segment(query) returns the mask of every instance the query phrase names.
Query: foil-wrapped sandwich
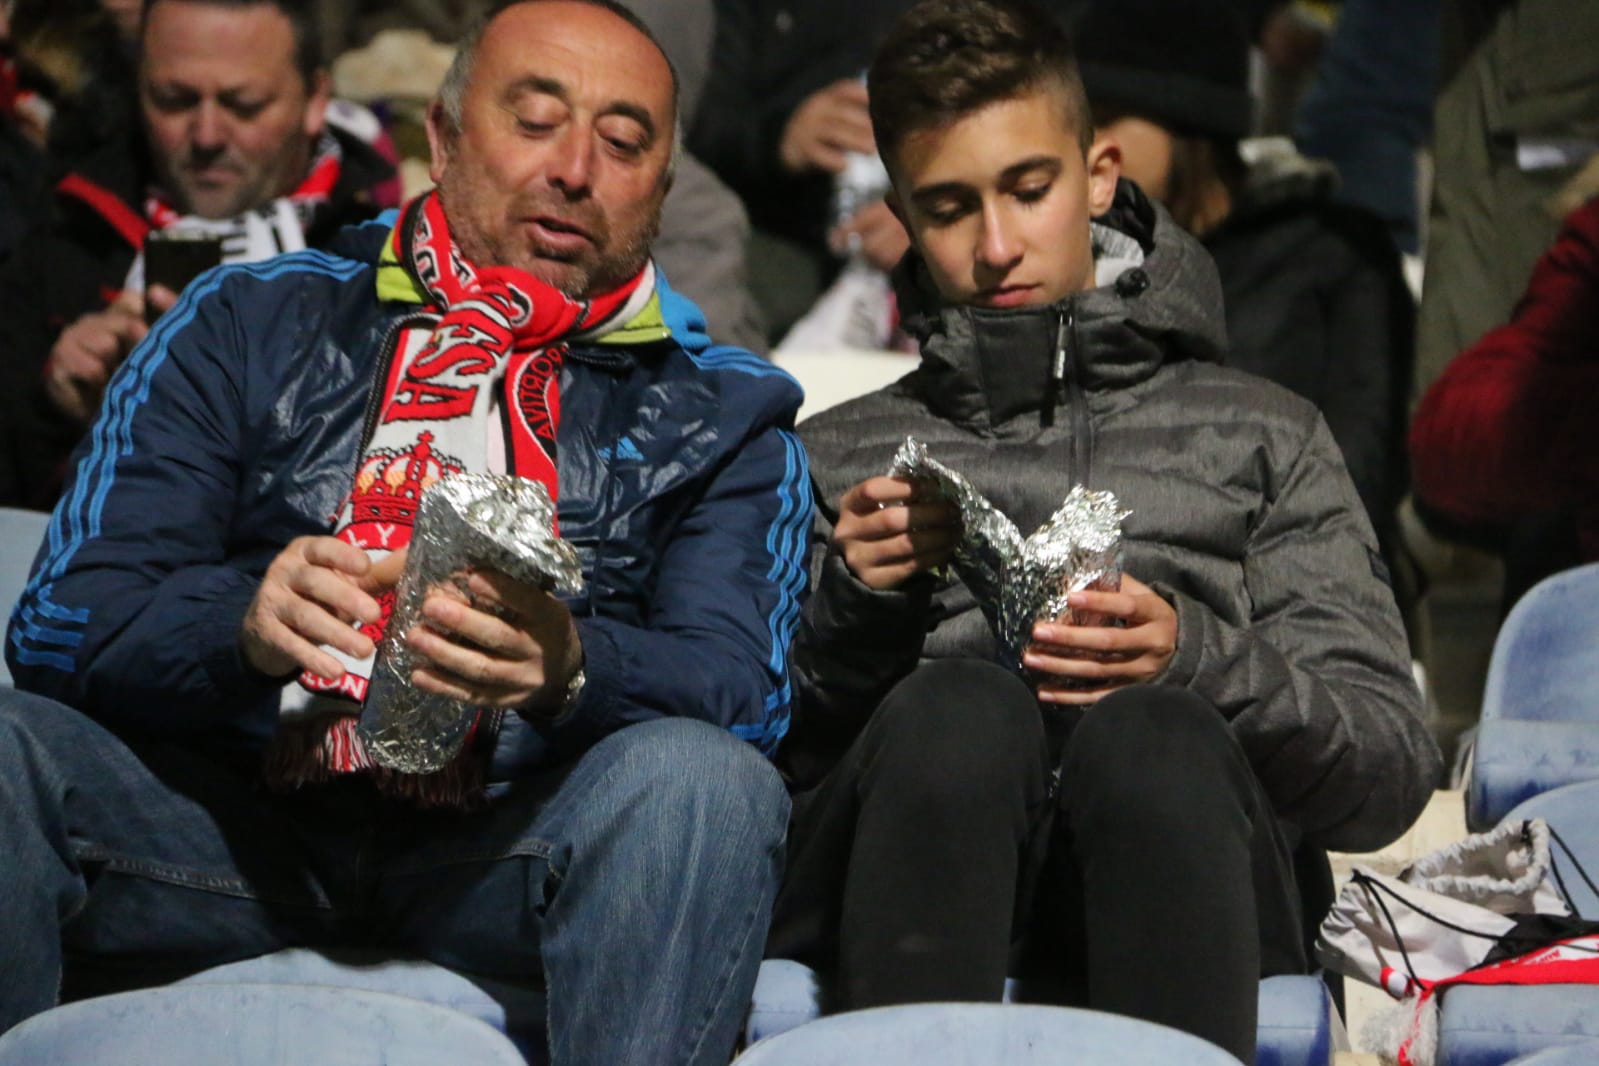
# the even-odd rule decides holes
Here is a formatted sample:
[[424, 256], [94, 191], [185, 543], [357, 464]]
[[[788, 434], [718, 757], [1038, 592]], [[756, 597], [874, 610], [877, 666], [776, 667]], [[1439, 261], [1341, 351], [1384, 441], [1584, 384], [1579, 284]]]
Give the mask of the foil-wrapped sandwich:
[[963, 529], [954, 554], [954, 568], [980, 606], [996, 634], [1007, 666], [1026, 676], [1021, 658], [1037, 621], [1065, 619], [1076, 625], [1106, 625], [1106, 617], [1069, 608], [1066, 597], [1075, 590], [1119, 590], [1122, 570], [1121, 521], [1128, 516], [1111, 492], [1095, 492], [1076, 485], [1053, 516], [1024, 539], [1013, 523], [961, 475], [928, 456], [924, 445], [908, 436], [895, 457], [889, 475], [923, 481], [958, 508]]
[[582, 589], [581, 567], [574, 549], [554, 533], [554, 507], [543, 484], [512, 476], [457, 474], [442, 479], [423, 494], [389, 625], [380, 644], [370, 686], [357, 729], [373, 759], [381, 766], [404, 773], [431, 773], [444, 767], [461, 749], [477, 720], [479, 708], [443, 696], [421, 692], [410, 683], [410, 674], [422, 663], [403, 638], [417, 622], [429, 589], [442, 584], [465, 585], [462, 576], [471, 568], [495, 569], [525, 584], [570, 595]]

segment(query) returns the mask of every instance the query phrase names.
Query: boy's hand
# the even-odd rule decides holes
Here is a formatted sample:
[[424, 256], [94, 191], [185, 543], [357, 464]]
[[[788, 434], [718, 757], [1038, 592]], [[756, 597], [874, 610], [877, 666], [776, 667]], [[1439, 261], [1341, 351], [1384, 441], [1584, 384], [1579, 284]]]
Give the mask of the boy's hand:
[[852, 573], [866, 586], [879, 590], [893, 589], [916, 573], [938, 567], [951, 559], [960, 532], [958, 510], [946, 500], [921, 501], [916, 483], [904, 478], [876, 477], [857, 484], [842, 495], [832, 539]]
[[1176, 612], [1164, 598], [1131, 576], [1123, 575], [1120, 592], [1082, 591], [1071, 593], [1068, 602], [1073, 609], [1098, 612], [1123, 621], [1126, 626], [1076, 626], [1059, 622], [1039, 622], [1033, 629], [1033, 642], [1026, 650], [1023, 661], [1029, 669], [1054, 677], [1093, 685], [1089, 688], [1071, 688], [1044, 682], [1038, 687], [1038, 697], [1042, 703], [1082, 705], [1091, 704], [1118, 688], [1151, 682], [1163, 672], [1175, 651], [1178, 625]]

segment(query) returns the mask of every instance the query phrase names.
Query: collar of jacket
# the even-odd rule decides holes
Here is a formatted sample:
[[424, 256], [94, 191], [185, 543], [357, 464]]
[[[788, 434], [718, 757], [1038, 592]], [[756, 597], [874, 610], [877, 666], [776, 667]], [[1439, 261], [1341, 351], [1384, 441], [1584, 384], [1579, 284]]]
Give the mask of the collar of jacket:
[[921, 343], [922, 363], [907, 383], [942, 417], [980, 428], [996, 427], [1022, 414], [1047, 411], [1065, 401], [1065, 391], [1053, 381], [1059, 339], [1065, 338], [1064, 383], [1090, 392], [1127, 387], [1151, 377], [1162, 364], [1191, 358], [1219, 363], [1226, 346], [1221, 287], [1209, 255], [1133, 184], [1123, 179], [1111, 209], [1093, 223], [1097, 286], [1044, 306], [1001, 311], [942, 302], [921, 259], [912, 251], [896, 272], [895, 282], [904, 325]]

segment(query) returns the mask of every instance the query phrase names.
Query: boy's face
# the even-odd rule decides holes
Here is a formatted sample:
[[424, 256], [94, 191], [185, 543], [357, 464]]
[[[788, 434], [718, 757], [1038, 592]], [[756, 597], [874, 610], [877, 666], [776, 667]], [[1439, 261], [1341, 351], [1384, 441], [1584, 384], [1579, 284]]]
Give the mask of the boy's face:
[[1021, 96], [992, 103], [948, 125], [915, 130], [901, 139], [887, 161], [895, 186], [890, 201], [926, 263], [941, 295], [949, 302], [999, 308], [1041, 306], [1092, 286], [1094, 274], [1088, 224], [1090, 219], [1110, 208], [1120, 167], [1119, 149], [1111, 142], [1095, 142], [1085, 159], [1059, 91], [1042, 87]]

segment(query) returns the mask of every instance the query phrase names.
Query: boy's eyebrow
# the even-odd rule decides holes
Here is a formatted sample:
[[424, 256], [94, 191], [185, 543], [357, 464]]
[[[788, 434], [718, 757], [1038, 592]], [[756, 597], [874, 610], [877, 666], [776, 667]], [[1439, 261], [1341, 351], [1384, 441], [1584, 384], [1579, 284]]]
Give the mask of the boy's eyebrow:
[[[569, 91], [563, 83], [555, 79], [537, 75], [528, 75], [511, 84], [502, 97], [507, 105], [527, 95], [545, 95], [552, 96], [569, 106], [571, 102]], [[599, 111], [600, 115], [618, 115], [635, 121], [643, 128], [649, 143], [653, 143], [657, 135], [656, 123], [645, 107], [630, 101], [618, 100], [610, 103]]]
[[[997, 184], [1004, 187], [1039, 169], [1048, 170], [1052, 176], [1063, 168], [1059, 156], [1051, 154], [1041, 154], [1023, 159], [1006, 167], [998, 176]], [[924, 185], [912, 191], [911, 198], [918, 201], [925, 201], [948, 195], [958, 195], [970, 188], [969, 183], [954, 181]]]

